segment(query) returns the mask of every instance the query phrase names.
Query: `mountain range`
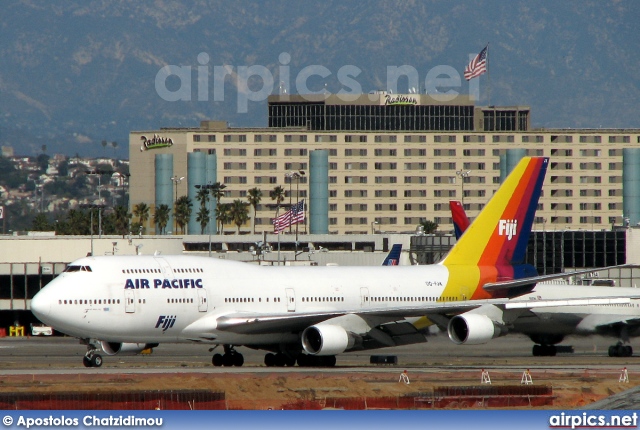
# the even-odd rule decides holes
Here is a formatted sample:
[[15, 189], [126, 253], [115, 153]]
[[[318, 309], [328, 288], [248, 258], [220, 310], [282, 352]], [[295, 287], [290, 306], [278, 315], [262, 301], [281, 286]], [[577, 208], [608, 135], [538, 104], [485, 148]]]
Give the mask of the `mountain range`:
[[[128, 157], [128, 132], [165, 127], [197, 127], [202, 119], [226, 120], [233, 126], [267, 126], [266, 92], [256, 101], [248, 101], [246, 112], [239, 100], [262, 88], [263, 80], [253, 77], [244, 85], [241, 79], [243, 67], [273, 76], [272, 94], [284, 89], [296, 93], [295, 78], [311, 66], [331, 73], [326, 77], [312, 76], [307, 80], [309, 91], [350, 91], [337, 74], [343, 66], [357, 67], [361, 72], [355, 79], [363, 92], [387, 88], [387, 67], [410, 65], [420, 74], [419, 92], [423, 90], [428, 72], [444, 65], [461, 75], [470, 57], [489, 44], [489, 73], [480, 77], [480, 105], [530, 105], [533, 127], [562, 128], [640, 128], [640, 55], [640, 40], [637, 31], [640, 3], [632, 1], [444, 1], [339, 1], [307, 2], [284, 0], [223, 2], [217, 0], [171, 1], [84, 1], [6, 0], [0, 22], [0, 146], [13, 146], [16, 154], [35, 154], [43, 151], [86, 156], [114, 155]], [[164, 66], [183, 71], [190, 66], [191, 86], [174, 74], [164, 79], [161, 71]], [[462, 77], [461, 84], [437, 89], [468, 93], [469, 87]], [[169, 101], [158, 88], [159, 81], [166, 94], [180, 95], [191, 100]], [[406, 79], [399, 79], [398, 92], [412, 92]], [[224, 68], [230, 72], [223, 82], [213, 76]], [[288, 69], [289, 79], [279, 72]]]

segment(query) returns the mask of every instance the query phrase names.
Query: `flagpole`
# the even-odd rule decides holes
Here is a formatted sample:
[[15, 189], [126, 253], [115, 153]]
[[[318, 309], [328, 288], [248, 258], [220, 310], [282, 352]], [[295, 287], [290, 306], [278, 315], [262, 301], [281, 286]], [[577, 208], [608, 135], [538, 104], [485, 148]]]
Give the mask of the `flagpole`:
[[[278, 247], [278, 252], [277, 256], [278, 266], [280, 265], [280, 237], [281, 231], [279, 231], [274, 219], [274, 228], [278, 237], [278, 242], [277, 249]], [[280, 207], [278, 203], [276, 213], [276, 219], [278, 218], [279, 210]]]
[[487, 48], [486, 59], [487, 65], [488, 85], [488, 106], [491, 106], [491, 82], [490, 75], [491, 67], [490, 69], [489, 48], [489, 41], [487, 44]]

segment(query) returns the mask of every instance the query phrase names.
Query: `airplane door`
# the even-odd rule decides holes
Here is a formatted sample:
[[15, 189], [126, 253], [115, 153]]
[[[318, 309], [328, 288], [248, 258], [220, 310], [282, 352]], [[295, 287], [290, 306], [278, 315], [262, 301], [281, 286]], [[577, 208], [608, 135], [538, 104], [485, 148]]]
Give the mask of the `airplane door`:
[[295, 312], [296, 308], [295, 299], [295, 293], [293, 289], [291, 288], [287, 288], [286, 291], [287, 307], [287, 311], [291, 312]]
[[206, 290], [202, 289], [197, 289], [198, 301], [198, 311], [201, 312], [207, 312], [208, 308], [208, 304]]
[[369, 293], [368, 288], [364, 287], [362, 287], [360, 288], [361, 294], [361, 306], [364, 307], [369, 305]]
[[125, 292], [125, 312], [128, 313], [134, 313], [135, 311], [135, 298], [134, 291], [132, 290], [124, 290]]

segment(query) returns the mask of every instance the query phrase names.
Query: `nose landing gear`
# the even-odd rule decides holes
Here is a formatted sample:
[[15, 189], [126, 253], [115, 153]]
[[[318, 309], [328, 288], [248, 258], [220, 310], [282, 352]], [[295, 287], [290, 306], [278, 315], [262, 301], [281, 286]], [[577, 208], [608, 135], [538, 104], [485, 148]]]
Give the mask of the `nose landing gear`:
[[88, 343], [87, 346], [87, 352], [83, 358], [83, 365], [86, 367], [101, 367], [103, 363], [102, 355], [96, 353], [97, 349], [95, 345]]

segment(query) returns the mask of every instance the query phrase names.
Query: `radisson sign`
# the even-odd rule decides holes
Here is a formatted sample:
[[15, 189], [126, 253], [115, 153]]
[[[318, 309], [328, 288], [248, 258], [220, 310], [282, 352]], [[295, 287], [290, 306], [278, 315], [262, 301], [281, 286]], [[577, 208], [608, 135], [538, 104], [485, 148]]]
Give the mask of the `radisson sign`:
[[398, 105], [419, 105], [418, 100], [416, 96], [412, 95], [405, 95], [399, 94], [397, 95], [385, 94], [381, 101], [383, 101], [385, 106]]
[[172, 146], [174, 143], [172, 138], [162, 137], [156, 134], [150, 139], [149, 139], [144, 135], [140, 137], [143, 142], [141, 149], [140, 147], [141, 152], [146, 150], [155, 149]]

